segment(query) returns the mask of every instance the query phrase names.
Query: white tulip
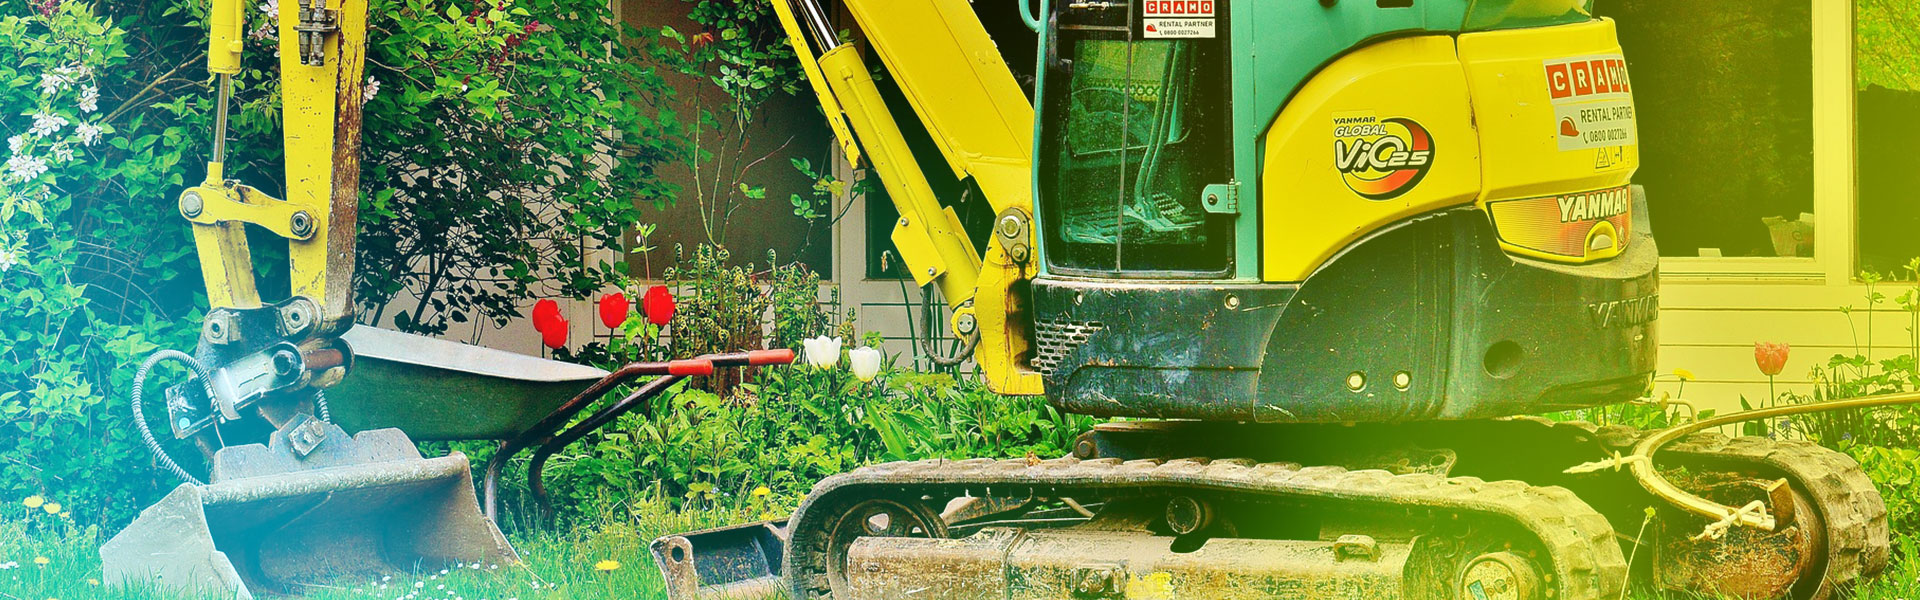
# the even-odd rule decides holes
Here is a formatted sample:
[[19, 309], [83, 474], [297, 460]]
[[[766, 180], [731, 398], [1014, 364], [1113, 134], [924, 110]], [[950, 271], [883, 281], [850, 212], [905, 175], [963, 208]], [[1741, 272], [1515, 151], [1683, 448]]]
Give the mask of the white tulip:
[[882, 354], [879, 350], [870, 347], [862, 346], [848, 352], [849, 367], [855, 377], [864, 382], [870, 382], [877, 376], [881, 368]]
[[824, 336], [803, 340], [803, 348], [808, 363], [817, 368], [827, 369], [835, 367], [839, 361], [842, 345], [841, 339]]

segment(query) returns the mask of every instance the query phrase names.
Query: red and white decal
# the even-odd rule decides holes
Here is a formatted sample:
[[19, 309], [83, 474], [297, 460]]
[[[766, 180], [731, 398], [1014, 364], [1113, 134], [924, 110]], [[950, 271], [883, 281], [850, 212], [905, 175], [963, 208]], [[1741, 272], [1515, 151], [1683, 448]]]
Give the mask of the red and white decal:
[[1215, 16], [1215, 0], [1145, 0], [1144, 5], [1144, 18], [1183, 18], [1202, 17], [1209, 18]]
[[[1637, 144], [1637, 128], [1630, 81], [1624, 57], [1618, 54], [1545, 60], [1543, 64], [1547, 90], [1554, 112], [1554, 126], [1559, 150], [1564, 151], [1615, 148]], [[1600, 168], [1601, 161], [1596, 161], [1596, 168]]]
[[1555, 104], [1596, 99], [1620, 97], [1630, 97], [1631, 87], [1624, 58], [1620, 55], [1609, 55], [1547, 60], [1544, 65], [1549, 95]]

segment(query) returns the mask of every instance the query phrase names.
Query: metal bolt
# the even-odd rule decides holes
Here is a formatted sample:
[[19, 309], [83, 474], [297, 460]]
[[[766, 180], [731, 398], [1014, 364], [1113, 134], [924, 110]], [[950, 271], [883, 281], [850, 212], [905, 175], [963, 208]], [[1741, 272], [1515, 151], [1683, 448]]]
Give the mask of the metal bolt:
[[1363, 390], [1366, 385], [1366, 377], [1364, 373], [1356, 371], [1351, 373], [1347, 376], [1346, 383], [1347, 387], [1352, 391], [1357, 392]]
[[936, 275], [937, 271], [936, 267], [928, 267], [927, 272], [927, 277], [932, 277]]
[[1211, 193], [1207, 195], [1206, 201], [1208, 205], [1216, 205], [1219, 199], [1217, 194], [1211, 194]]
[[295, 236], [304, 237], [311, 235], [314, 231], [314, 224], [312, 215], [305, 211], [300, 211], [293, 214], [290, 220], [291, 231]]
[[899, 222], [899, 225], [903, 227], [908, 226], [909, 221], [906, 217], [902, 217]]
[[181, 213], [189, 218], [196, 218], [201, 215], [204, 209], [204, 200], [196, 191], [188, 191], [181, 197], [180, 204]]
[[191, 419], [187, 417], [181, 417], [178, 421], [176, 427], [183, 431], [191, 427], [192, 423]]
[[1021, 220], [1016, 215], [1006, 215], [999, 220], [999, 231], [1002, 236], [1009, 237], [1014, 237], [1019, 235], [1021, 227]]
[[1234, 294], [1230, 294], [1226, 296], [1224, 304], [1227, 309], [1231, 310], [1235, 310], [1239, 308], [1241, 304], [1240, 299]]
[[1023, 263], [1027, 262], [1030, 257], [1030, 248], [1025, 244], [1016, 244], [1011, 249], [1009, 253], [1011, 258], [1016, 262]]
[[957, 328], [962, 335], [971, 335], [974, 331], [977, 325], [977, 321], [975, 315], [969, 313], [960, 315], [957, 319]]
[[1399, 371], [1394, 376], [1394, 383], [1395, 387], [1403, 391], [1409, 389], [1411, 382], [1411, 374], [1406, 371]]

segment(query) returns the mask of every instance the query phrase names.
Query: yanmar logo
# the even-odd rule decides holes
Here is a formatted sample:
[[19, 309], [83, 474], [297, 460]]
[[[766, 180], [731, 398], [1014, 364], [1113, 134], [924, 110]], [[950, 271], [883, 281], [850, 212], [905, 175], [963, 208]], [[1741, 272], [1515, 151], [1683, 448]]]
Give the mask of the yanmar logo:
[[1632, 91], [1624, 57], [1618, 54], [1545, 61], [1544, 66], [1550, 97], [1556, 104], [1605, 97], [1625, 97]]
[[1631, 197], [1630, 189], [1623, 186], [1608, 189], [1561, 196], [1557, 198], [1561, 223], [1570, 223], [1610, 218], [1627, 213]]
[[1146, 0], [1144, 4], [1144, 17], [1149, 18], [1172, 17], [1215, 17], [1215, 0]]
[[1659, 296], [1655, 294], [1635, 298], [1589, 303], [1588, 307], [1594, 326], [1599, 329], [1632, 327], [1639, 326], [1657, 320], [1659, 308]]

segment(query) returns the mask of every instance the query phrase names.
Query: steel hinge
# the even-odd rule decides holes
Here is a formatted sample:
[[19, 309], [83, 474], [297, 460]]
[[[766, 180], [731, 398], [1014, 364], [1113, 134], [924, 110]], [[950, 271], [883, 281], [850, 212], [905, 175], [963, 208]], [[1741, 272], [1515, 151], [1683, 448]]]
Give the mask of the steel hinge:
[[1235, 214], [1239, 213], [1238, 204], [1238, 199], [1240, 184], [1236, 179], [1224, 184], [1210, 184], [1205, 187], [1202, 194], [1204, 210], [1208, 213], [1219, 214]]
[[325, 66], [325, 42], [328, 35], [339, 31], [339, 10], [326, 8], [326, 0], [300, 0], [297, 27], [300, 59], [302, 64], [308, 66]]

